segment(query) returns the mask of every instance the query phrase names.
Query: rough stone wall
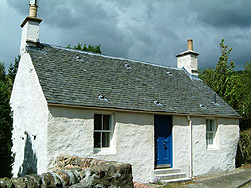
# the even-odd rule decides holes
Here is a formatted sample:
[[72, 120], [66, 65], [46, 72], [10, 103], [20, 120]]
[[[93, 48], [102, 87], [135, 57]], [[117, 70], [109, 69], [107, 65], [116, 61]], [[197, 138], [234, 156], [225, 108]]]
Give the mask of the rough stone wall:
[[[114, 185], [112, 186], [119, 187], [133, 187], [132, 167], [131, 164], [127, 163], [120, 163], [112, 161], [107, 161], [99, 160], [91, 158], [84, 158], [76, 157], [58, 156], [56, 159], [55, 167], [52, 169], [56, 169], [65, 170], [75, 168], [86, 169], [90, 169], [96, 173], [100, 178], [96, 180], [97, 184], [109, 186]], [[77, 187], [80, 185], [74, 185]]]
[[115, 162], [111, 162], [103, 161], [92, 159], [87, 159], [76, 157], [66, 157], [62, 156], [57, 158], [57, 165], [53, 171], [45, 173], [41, 175], [28, 175], [24, 177], [15, 178], [11, 179], [7, 178], [0, 179], [0, 187], [7, 188], [11, 187], [14, 188], [22, 188], [55, 187], [83, 188], [95, 187], [104, 188], [106, 187], [129, 188], [135, 187], [132, 180], [132, 169], [130, 164], [124, 164]]
[[47, 158], [46, 142], [47, 140], [47, 132], [46, 134], [48, 119], [48, 112], [47, 103], [44, 96], [36, 73], [30, 57], [28, 53], [24, 53], [21, 57], [17, 74], [15, 80], [13, 88], [10, 102], [13, 113], [13, 129], [12, 136], [13, 146], [12, 151], [15, 157], [14, 159], [13, 172], [14, 177], [21, 176], [25, 174], [37, 173], [41, 173], [46, 172], [47, 168], [46, 160]]
[[40, 188], [64, 187], [68, 187], [75, 184], [80, 182], [81, 179], [85, 178], [87, 174], [84, 170], [80, 169], [69, 169], [71, 170], [67, 170], [61, 171], [59, 170], [54, 172], [50, 172], [44, 173], [41, 175], [34, 175], [36, 174], [31, 175], [27, 175], [23, 177], [8, 179], [10, 178], [4, 178], [0, 179], [0, 187], [3, 188], [35, 188], [42, 187]]
[[[115, 161], [132, 164], [132, 166], [134, 181], [141, 182], [150, 182], [150, 172], [154, 167], [154, 126], [153, 128], [154, 119], [153, 115], [129, 113], [124, 113], [108, 111], [95, 111], [80, 109], [51, 107], [49, 107], [50, 113], [48, 132], [48, 150], [49, 164], [52, 165], [56, 156], [65, 154], [111, 161]], [[99, 113], [112, 114], [114, 122], [113, 146], [110, 151], [95, 153], [93, 147], [94, 113]]]
[[[216, 134], [216, 147], [213, 149], [207, 149], [206, 142], [206, 118], [195, 117], [191, 117], [193, 126], [193, 176], [201, 175], [209, 173], [217, 173], [225, 171], [235, 169], [235, 157], [238, 143], [239, 139], [239, 121], [236, 119], [232, 119], [220, 118], [216, 119], [218, 126]], [[174, 167], [179, 168], [186, 173], [189, 174], [190, 158], [190, 130], [187, 119], [184, 117], [178, 117], [174, 116], [174, 130], [173, 134], [175, 134], [173, 145], [174, 151]]]

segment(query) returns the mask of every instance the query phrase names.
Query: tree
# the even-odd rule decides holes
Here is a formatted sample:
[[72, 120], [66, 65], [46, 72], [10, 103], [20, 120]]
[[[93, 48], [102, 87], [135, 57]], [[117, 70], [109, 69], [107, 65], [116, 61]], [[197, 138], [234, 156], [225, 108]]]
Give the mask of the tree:
[[10, 91], [8, 83], [8, 79], [6, 75], [5, 76], [5, 71], [4, 64], [0, 62], [0, 168], [0, 177], [11, 177], [11, 165], [13, 161], [11, 155], [11, 151], [12, 143], [11, 138], [12, 124], [11, 111], [9, 103], [10, 95]]
[[0, 81], [5, 81], [5, 70], [4, 63], [0, 62]]
[[8, 76], [11, 80], [12, 83], [14, 83], [14, 81], [17, 71], [20, 59], [20, 56], [16, 57], [18, 58], [15, 57], [14, 66], [11, 62], [9, 69], [8, 70]]
[[244, 118], [240, 120], [241, 127], [242, 126], [244, 129], [251, 128], [251, 62], [245, 64], [245, 70], [241, 72], [240, 77], [240, 81], [241, 85], [240, 94], [239, 108], [238, 110], [239, 112], [243, 117]]
[[220, 44], [221, 52], [222, 55], [219, 58], [218, 62], [215, 68], [211, 68], [204, 71], [199, 75], [202, 80], [218, 94], [225, 99], [229, 96], [227, 92], [231, 86], [232, 85], [232, 81], [231, 77], [233, 76], [233, 68], [235, 67], [234, 62], [232, 62], [228, 63], [228, 59], [230, 54], [232, 50], [232, 48], [228, 49], [228, 48], [229, 47], [224, 45], [224, 40], [223, 38]]
[[229, 47], [224, 45], [224, 39], [220, 42], [221, 55], [215, 68], [206, 69], [198, 76], [210, 87], [222, 98], [230, 105], [244, 118], [240, 120], [240, 128], [243, 129], [251, 128], [251, 111], [250, 113], [251, 105], [251, 94], [250, 96], [251, 90], [251, 65], [247, 63], [244, 71], [238, 72], [234, 71], [234, 66], [235, 68], [234, 62], [228, 62], [229, 56], [233, 48], [227, 48]]
[[82, 45], [83, 44], [78, 43], [78, 45], [73, 47], [70, 46], [72, 45], [68, 45], [67, 48], [69, 48], [77, 50], [90, 52], [95, 53], [101, 54], [101, 48], [100, 50], [101, 45], [90, 45], [89, 43], [88, 48], [86, 44]]

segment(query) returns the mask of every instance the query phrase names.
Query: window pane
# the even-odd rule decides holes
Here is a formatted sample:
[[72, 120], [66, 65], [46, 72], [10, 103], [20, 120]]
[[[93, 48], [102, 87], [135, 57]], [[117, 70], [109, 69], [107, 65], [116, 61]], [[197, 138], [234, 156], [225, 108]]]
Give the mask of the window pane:
[[100, 114], [94, 114], [94, 130], [102, 130], [101, 126], [102, 120], [101, 122], [102, 118], [102, 115]]
[[207, 133], [206, 135], [206, 139], [209, 140], [210, 138], [209, 134], [211, 133]]
[[211, 121], [210, 122], [210, 131], [213, 131], [213, 127]]
[[214, 120], [206, 120], [206, 131], [216, 131], [215, 128]]
[[212, 131], [216, 131], [215, 128], [214, 120], [211, 121], [212, 125]]
[[210, 131], [210, 129], [209, 120], [206, 120], [206, 131]]
[[214, 134], [212, 133], [207, 133], [206, 135], [207, 145], [212, 145], [213, 144], [213, 140]]
[[110, 145], [110, 133], [102, 133], [102, 147], [109, 147]]
[[94, 132], [94, 148], [101, 148], [101, 133], [99, 132]]
[[108, 115], [103, 115], [103, 130], [110, 130], [111, 129], [110, 126], [110, 121], [111, 123], [110, 118], [112, 116]]
[[210, 138], [209, 141], [209, 145], [213, 145], [213, 139]]
[[211, 119], [210, 122], [210, 131], [213, 131], [213, 123]]

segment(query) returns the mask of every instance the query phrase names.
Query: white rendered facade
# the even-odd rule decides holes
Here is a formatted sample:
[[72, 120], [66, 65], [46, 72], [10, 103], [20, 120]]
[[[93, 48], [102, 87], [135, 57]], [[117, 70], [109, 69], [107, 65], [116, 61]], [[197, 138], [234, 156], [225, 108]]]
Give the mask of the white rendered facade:
[[[37, 157], [37, 165], [38, 173], [43, 173], [53, 167], [55, 157], [59, 155], [69, 155], [94, 158], [98, 159], [130, 163], [132, 164], [134, 181], [143, 182], [150, 182], [150, 171], [154, 169], [155, 164], [154, 157], [155, 153], [154, 144], [154, 114], [147, 113], [111, 111], [68, 107], [59, 107], [52, 105], [47, 106], [34, 70], [33, 74], [26, 70], [27, 75], [34, 74], [32, 85], [37, 85], [37, 91], [31, 91], [33, 87], [29, 86], [26, 94], [18, 95], [16, 93], [19, 89], [24, 89], [23, 84], [19, 86], [19, 81], [15, 84], [12, 96], [12, 107], [14, 111], [13, 150], [16, 154], [13, 170], [15, 177], [22, 164], [24, 149], [24, 141], [20, 140], [21, 133], [26, 131], [31, 135], [37, 135], [36, 140], [32, 140], [32, 145]], [[220, 118], [214, 118], [217, 123], [216, 140], [216, 147], [212, 149], [208, 149], [206, 143], [206, 121], [207, 117], [195, 117], [191, 116], [192, 126], [192, 155], [193, 167], [192, 165], [193, 176], [209, 173], [216, 173], [234, 169], [235, 165], [235, 157], [239, 134], [238, 119]], [[179, 168], [189, 176], [190, 170], [190, 161], [191, 157], [190, 152], [191, 147], [190, 142], [190, 129], [187, 116], [181, 116], [175, 115], [173, 119], [172, 137], [173, 141], [173, 168]], [[105, 152], [96, 152], [94, 148], [94, 114], [109, 114], [112, 116], [113, 130], [113, 135], [110, 149]], [[22, 99], [29, 96], [29, 92], [31, 96], [36, 96], [37, 100], [33, 99], [29, 102], [25, 101], [21, 104], [17, 103]], [[25, 115], [24, 111], [15, 113], [21, 109], [31, 111], [28, 117]], [[22, 79], [29, 81], [24, 76], [18, 75], [17, 80]], [[30, 70], [31, 63], [29, 66], [23, 68]], [[30, 61], [28, 54], [26, 60]], [[21, 62], [20, 67], [23, 67]], [[42, 114], [38, 115], [40, 111]]]
[[[48, 128], [48, 164], [52, 165], [55, 157], [62, 154], [75, 155], [83, 157], [89, 157], [106, 160], [110, 160], [122, 162], [131, 163], [133, 167], [133, 173], [134, 181], [145, 182], [150, 182], [150, 171], [154, 169], [154, 152], [154, 114], [146, 114], [127, 112], [105, 111], [56, 107], [49, 107], [50, 113]], [[238, 119], [219, 118], [215, 118], [217, 125], [217, 129], [215, 138], [217, 143], [215, 148], [208, 149], [206, 143], [206, 121], [207, 117], [191, 117], [192, 123], [192, 144], [193, 176], [211, 173], [216, 173], [234, 169], [235, 167], [235, 157], [239, 135], [239, 130]], [[190, 137], [189, 126], [187, 116], [173, 116], [173, 168], [179, 168], [189, 176], [190, 164], [190, 147], [189, 141]], [[95, 153], [93, 140], [94, 124], [93, 118], [95, 113], [111, 114], [113, 118], [114, 132], [110, 151]]]
[[[211, 173], [217, 173], [235, 169], [235, 159], [238, 141], [239, 141], [239, 119], [219, 118], [215, 118], [217, 128], [215, 138], [214, 138], [216, 143], [214, 148], [208, 148], [206, 142], [206, 121], [207, 117], [191, 117], [192, 123], [192, 168], [193, 176], [196, 176]], [[187, 174], [190, 174], [190, 152], [191, 148], [190, 139], [190, 129], [186, 116], [173, 116], [173, 168], [179, 168]]]
[[[35, 70], [30, 57], [29, 53], [24, 53], [21, 57], [18, 70], [13, 88], [10, 102], [13, 113], [13, 130], [12, 134], [13, 146], [12, 151], [14, 155], [13, 176], [16, 177], [23, 172], [31, 168], [25, 164], [29, 163], [33, 163], [37, 166], [33, 168], [32, 172], [42, 173], [47, 170], [47, 136], [48, 114], [48, 109], [46, 100], [44, 96]], [[33, 152], [33, 156], [28, 155]]]

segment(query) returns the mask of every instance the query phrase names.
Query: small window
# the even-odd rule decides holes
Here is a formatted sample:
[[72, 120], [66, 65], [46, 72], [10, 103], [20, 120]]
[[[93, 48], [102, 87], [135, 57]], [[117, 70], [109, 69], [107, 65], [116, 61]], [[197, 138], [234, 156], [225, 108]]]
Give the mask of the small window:
[[206, 122], [206, 143], [208, 148], [214, 148], [215, 146], [215, 141], [216, 129], [216, 125], [215, 120], [211, 119], [207, 119]]
[[94, 114], [94, 148], [97, 149], [102, 150], [100, 149], [106, 148], [106, 149], [110, 148], [111, 144], [113, 130], [112, 123], [112, 116], [110, 115], [98, 114]]

